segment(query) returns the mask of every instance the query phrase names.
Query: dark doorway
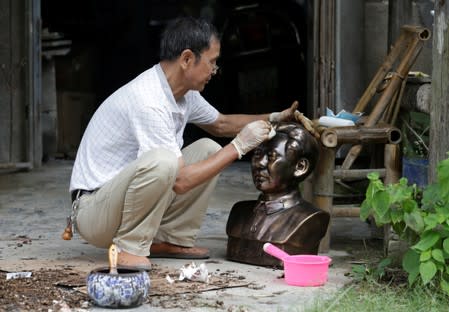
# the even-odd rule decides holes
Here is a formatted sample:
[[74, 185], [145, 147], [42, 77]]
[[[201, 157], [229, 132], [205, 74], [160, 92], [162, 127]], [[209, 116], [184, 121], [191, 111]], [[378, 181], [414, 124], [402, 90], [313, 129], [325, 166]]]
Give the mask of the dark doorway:
[[[72, 42], [71, 52], [65, 56], [58, 57], [56, 61], [56, 86], [58, 94], [58, 108], [63, 110], [73, 106], [84, 111], [79, 114], [81, 120], [72, 120], [81, 124], [81, 133], [97, 107], [110, 94], [158, 61], [159, 37], [161, 30], [169, 20], [181, 15], [201, 16], [212, 21], [222, 33], [222, 56], [219, 61], [220, 71], [203, 92], [204, 97], [222, 113], [265, 113], [285, 109], [295, 100], [300, 101], [302, 112], [306, 113], [306, 75], [307, 50], [306, 7], [302, 1], [287, 0], [279, 1], [213, 1], [136, 0], [132, 1], [114, 0], [74, 0], [68, 1], [42, 0], [42, 15], [43, 27], [51, 33], [59, 33]], [[206, 134], [196, 127], [190, 125], [186, 130], [185, 140], [186, 144]]]

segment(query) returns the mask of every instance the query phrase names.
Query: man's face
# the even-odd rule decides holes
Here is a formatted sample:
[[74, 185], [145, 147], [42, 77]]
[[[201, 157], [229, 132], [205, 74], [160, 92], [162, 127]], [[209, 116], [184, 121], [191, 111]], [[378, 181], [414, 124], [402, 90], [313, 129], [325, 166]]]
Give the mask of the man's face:
[[251, 163], [253, 180], [256, 188], [266, 194], [277, 194], [281, 195], [291, 190], [291, 186], [294, 181], [294, 174], [296, 163], [295, 159], [286, 159], [285, 148], [287, 140], [286, 136], [282, 134], [278, 134], [272, 139], [265, 142], [255, 149], [253, 154]]
[[192, 68], [188, 75], [188, 80], [191, 85], [191, 89], [199, 91], [203, 91], [206, 85], [212, 78], [216, 73], [218, 69], [217, 62], [220, 55], [220, 43], [217, 39], [212, 39], [209, 49], [202, 52], [201, 57], [194, 63]]

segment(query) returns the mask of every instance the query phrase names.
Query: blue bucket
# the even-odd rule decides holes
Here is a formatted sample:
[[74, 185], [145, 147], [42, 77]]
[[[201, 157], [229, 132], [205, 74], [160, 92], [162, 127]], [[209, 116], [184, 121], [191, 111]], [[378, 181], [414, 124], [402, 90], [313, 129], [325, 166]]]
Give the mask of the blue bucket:
[[429, 163], [427, 159], [422, 159], [416, 158], [412, 159], [404, 157], [402, 160], [402, 175], [407, 178], [409, 185], [415, 184], [419, 187], [423, 188], [428, 185], [428, 165]]

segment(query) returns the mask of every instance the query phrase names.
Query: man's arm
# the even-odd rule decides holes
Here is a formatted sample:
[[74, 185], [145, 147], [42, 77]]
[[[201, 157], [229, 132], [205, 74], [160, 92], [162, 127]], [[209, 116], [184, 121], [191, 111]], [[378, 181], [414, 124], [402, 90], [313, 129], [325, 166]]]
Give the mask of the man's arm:
[[294, 120], [294, 113], [298, 107], [298, 103], [299, 102], [295, 101], [290, 108], [285, 109], [281, 112], [276, 112], [269, 114], [260, 114], [256, 115], [246, 114], [230, 114], [226, 115], [220, 113], [217, 119], [214, 123], [205, 125], [197, 125], [202, 129], [211, 134], [217, 137], [233, 137], [247, 124], [257, 120], [262, 120], [274, 122]]
[[179, 159], [179, 168], [177, 177], [173, 189], [175, 193], [182, 194], [201, 184], [215, 176], [230, 164], [238, 158], [240, 158], [248, 152], [270, 137], [271, 124], [265, 121], [260, 120], [248, 124], [243, 128], [231, 142], [215, 153], [206, 159], [190, 165], [185, 165], [182, 158]]
[[180, 161], [178, 175], [173, 188], [174, 192], [178, 194], [182, 194], [190, 190], [200, 184], [210, 179], [219, 173], [236, 159], [241, 157], [264, 141], [268, 139], [272, 128], [268, 120], [273, 121], [293, 120], [298, 104], [295, 100], [291, 107], [281, 112], [277, 112], [269, 114], [254, 115], [246, 114], [240, 114], [228, 115], [220, 114], [214, 123], [207, 125], [202, 125], [201, 128], [213, 135], [224, 137], [232, 137], [236, 136], [234, 140], [216, 153], [205, 160], [186, 166], [181, 158]]
[[234, 137], [243, 127], [251, 122], [259, 120], [264, 120], [268, 122], [269, 114], [254, 115], [238, 114], [232, 114], [226, 115], [220, 113], [217, 119], [214, 123], [205, 125], [198, 125], [199, 127], [215, 137]]
[[236, 160], [239, 156], [238, 152], [232, 144], [228, 144], [216, 153], [212, 155], [208, 158], [199, 162], [186, 166], [180, 157], [180, 166], [173, 190], [176, 194], [183, 194], [201, 184], [212, 178], [218, 174], [229, 165]]

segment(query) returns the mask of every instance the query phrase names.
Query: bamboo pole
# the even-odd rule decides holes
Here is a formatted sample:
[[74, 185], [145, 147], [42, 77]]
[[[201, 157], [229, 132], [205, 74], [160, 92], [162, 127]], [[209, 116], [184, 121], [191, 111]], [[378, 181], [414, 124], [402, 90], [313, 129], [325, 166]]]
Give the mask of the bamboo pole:
[[338, 208], [334, 208], [332, 212], [332, 216], [333, 218], [338, 217], [359, 217], [360, 215], [360, 207], [352, 206], [338, 206]]
[[329, 71], [328, 86], [327, 90], [328, 92], [327, 96], [328, 96], [328, 107], [335, 111], [336, 107], [335, 106], [335, 32], [335, 11], [336, 3], [335, 5], [336, 0], [328, 0], [329, 4], [328, 11], [329, 18], [328, 29], [329, 36], [328, 34], [328, 65]]
[[321, 141], [324, 146], [329, 147], [335, 147], [349, 143], [355, 144], [370, 143], [393, 143], [398, 144], [401, 140], [401, 133], [398, 128], [385, 124], [381, 125], [380, 124], [370, 127], [356, 126], [328, 128], [321, 133]]
[[312, 49], [313, 61], [312, 72], [312, 93], [310, 96], [312, 100], [312, 105], [313, 119], [321, 115], [320, 84], [320, 24], [321, 0], [313, 1], [313, 17], [312, 28], [313, 32]]
[[[386, 144], [384, 152], [384, 160], [386, 171], [386, 175], [384, 179], [384, 184], [388, 185], [389, 184], [395, 183], [399, 181], [401, 175], [400, 152], [399, 146], [395, 144]], [[384, 253], [386, 256], [389, 252], [389, 246], [392, 233], [391, 226], [386, 224], [384, 227], [384, 232], [383, 245]]]
[[410, 25], [404, 25], [400, 28], [407, 32], [411, 33], [415, 33], [420, 39], [424, 41], [430, 39], [431, 35], [430, 31], [427, 29], [422, 27]]
[[400, 108], [404, 92], [406, 87], [407, 81], [407, 79], [404, 79], [399, 92], [399, 95], [396, 101], [396, 105], [394, 105], [394, 110], [392, 113], [392, 115], [389, 120], [386, 121], [392, 125], [393, 125], [396, 123], [397, 117], [399, 113]]
[[384, 152], [384, 164], [386, 171], [386, 175], [384, 181], [385, 184], [390, 184], [398, 182], [401, 176], [401, 163], [400, 150], [398, 144], [386, 144]]
[[314, 122], [306, 117], [305, 115], [297, 110], [296, 110], [294, 114], [295, 120], [299, 123], [303, 125], [305, 129], [309, 131], [315, 138], [319, 140], [320, 139], [320, 135], [319, 128], [315, 126]]
[[[333, 148], [327, 148], [321, 145], [320, 146], [319, 166], [315, 170], [313, 177], [314, 179], [313, 204], [318, 208], [329, 213], [332, 217], [333, 196], [334, 186], [333, 172], [335, 168], [335, 160], [336, 150]], [[330, 248], [330, 229], [332, 221], [331, 217], [326, 234], [321, 241], [319, 250], [322, 252], [328, 252]]]
[[393, 45], [389, 53], [368, 86], [353, 110], [353, 113], [363, 112], [371, 99], [377, 91], [377, 89], [380, 83], [385, 77], [392, 67], [395, 61], [400, 54], [406, 43], [406, 38], [407, 36], [405, 31], [401, 31], [400, 35], [397, 41]]
[[405, 56], [402, 61], [399, 65], [397, 71], [393, 73], [389, 84], [375, 105], [366, 122], [365, 126], [372, 126], [377, 123], [382, 113], [386, 108], [389, 103], [405, 77], [407, 77], [409, 69], [415, 61], [417, 56], [422, 48], [423, 42], [417, 38], [414, 38]]
[[425, 28], [407, 25], [401, 27], [400, 34], [397, 40], [396, 40], [387, 56], [370, 83], [353, 110], [353, 113], [363, 112], [369, 102], [377, 91], [377, 89], [380, 83], [385, 77], [392, 67], [396, 60], [402, 52], [405, 47], [410, 39], [409, 37], [415, 35], [422, 41], [428, 40], [430, 37], [430, 31]]
[[320, 101], [319, 103], [320, 115], [325, 115], [325, 108], [328, 104], [326, 100], [326, 86], [327, 88], [326, 81], [327, 73], [325, 63], [326, 59], [325, 54], [326, 39], [325, 35], [327, 34], [326, 27], [326, 21], [327, 21], [325, 13], [326, 11], [326, 5], [327, 1], [323, 0], [320, 3], [320, 19], [319, 48], [319, 86], [320, 84], [319, 93], [319, 97]]
[[333, 177], [336, 179], [339, 179], [347, 181], [347, 180], [362, 179], [366, 178], [369, 173], [373, 172], [377, 172], [381, 178], [385, 177], [386, 175], [386, 169], [384, 168], [379, 168], [375, 169], [348, 169], [350, 170], [335, 169], [333, 173]]
[[[373, 126], [378, 122], [383, 112], [386, 110], [387, 106], [391, 101], [402, 81], [407, 76], [410, 69], [420, 52], [422, 48], [424, 40], [427, 40], [429, 31], [424, 30], [408, 26], [403, 28], [402, 33], [405, 34], [414, 34], [415, 36], [407, 47], [405, 55], [398, 66], [397, 71], [393, 72], [390, 82], [375, 105], [364, 126]], [[353, 145], [349, 151], [342, 165], [342, 169], [349, 169], [352, 165], [362, 150], [362, 145]]]
[[[396, 107], [396, 104], [398, 100], [399, 95], [399, 91], [396, 90], [396, 91], [393, 96], [391, 102], [391, 104], [387, 106], [387, 108], [382, 114], [379, 120], [379, 122], [383, 122], [387, 123], [389, 121], [393, 114], [394, 107]], [[405, 78], [401, 86], [405, 84], [404, 83], [406, 80]]]

